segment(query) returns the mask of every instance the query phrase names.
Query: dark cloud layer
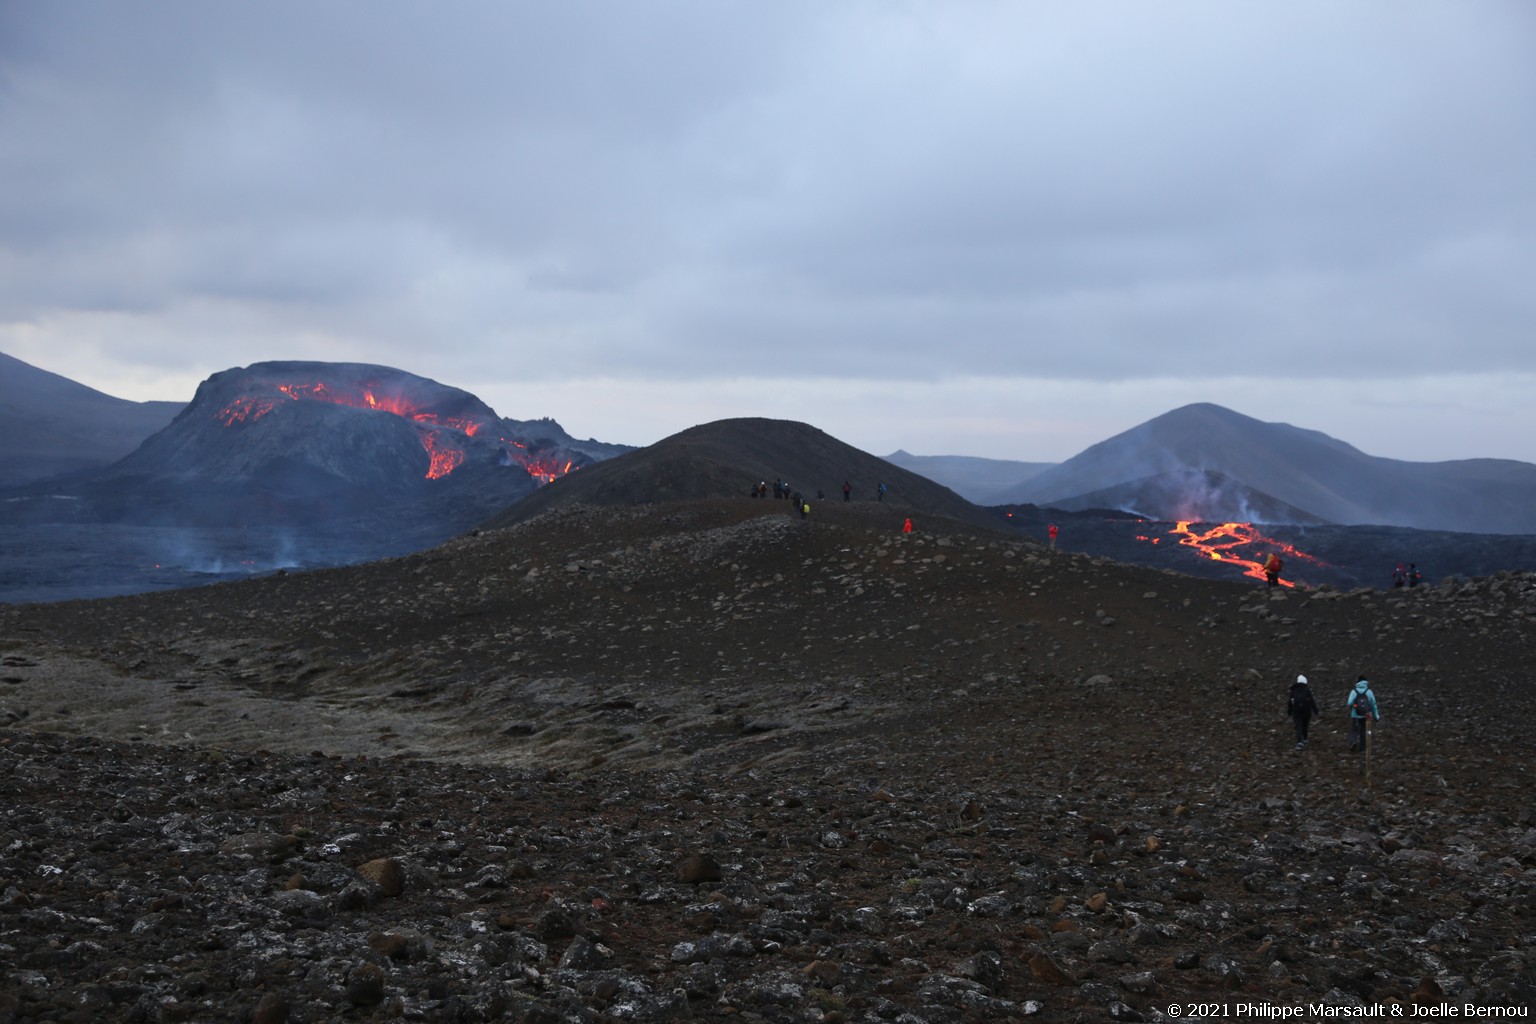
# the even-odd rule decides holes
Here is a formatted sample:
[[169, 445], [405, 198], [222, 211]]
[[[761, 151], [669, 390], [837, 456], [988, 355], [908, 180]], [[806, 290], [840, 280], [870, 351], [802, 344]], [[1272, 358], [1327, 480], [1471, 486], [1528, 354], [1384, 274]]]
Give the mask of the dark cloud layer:
[[[119, 394], [269, 357], [374, 358], [522, 402], [531, 383], [573, 398], [583, 378], [649, 382], [676, 398], [729, 381], [797, 381], [819, 401], [845, 381], [931, 387], [933, 415], [928, 432], [980, 454], [1065, 457], [1071, 450], [998, 450], [1038, 423], [958, 427], [979, 405], [970, 381], [1014, 381], [1021, 403], [1049, 404], [1096, 381], [1140, 387], [1146, 401], [1206, 400], [1335, 432], [1363, 446], [1391, 432], [1323, 406], [1355, 391], [1399, 396], [1380, 407], [1388, 417], [1439, 400], [1465, 454], [1487, 452], [1458, 410], [1485, 413], [1536, 379], [1536, 291], [1536, 13], [1518, 0], [1457, 3], [851, 4], [95, 3], [0, 4], [0, 347]], [[506, 409], [635, 426], [642, 441], [696, 419], [594, 399], [593, 409]], [[1167, 408], [1106, 403], [1079, 424], [1090, 441]], [[1246, 402], [1242, 380], [1272, 382], [1265, 398]]]

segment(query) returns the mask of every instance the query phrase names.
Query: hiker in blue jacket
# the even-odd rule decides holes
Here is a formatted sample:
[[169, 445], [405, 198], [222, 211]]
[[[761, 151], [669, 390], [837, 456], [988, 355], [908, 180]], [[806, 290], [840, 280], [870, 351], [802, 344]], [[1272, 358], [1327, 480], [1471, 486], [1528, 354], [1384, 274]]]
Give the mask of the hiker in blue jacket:
[[1358, 752], [1365, 749], [1369, 721], [1380, 721], [1379, 708], [1375, 696], [1364, 675], [1360, 675], [1357, 682], [1348, 695], [1347, 702], [1351, 715], [1350, 752]]

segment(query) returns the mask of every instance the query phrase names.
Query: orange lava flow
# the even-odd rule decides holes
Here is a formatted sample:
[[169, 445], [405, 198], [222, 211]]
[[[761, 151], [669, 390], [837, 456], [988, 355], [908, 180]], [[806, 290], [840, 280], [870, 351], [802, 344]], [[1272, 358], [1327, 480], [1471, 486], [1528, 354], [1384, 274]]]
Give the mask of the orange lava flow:
[[[293, 401], [317, 401], [354, 408], [373, 410], [399, 416], [417, 423], [423, 447], [430, 459], [426, 479], [439, 479], [452, 473], [467, 460], [466, 450], [446, 434], [450, 430], [473, 438], [485, 425], [484, 421], [470, 418], [446, 416], [421, 408], [402, 396], [381, 394], [376, 383], [346, 384], [334, 387], [322, 381], [276, 385], [276, 392]], [[225, 427], [253, 423], [272, 411], [282, 399], [245, 396], [236, 399], [214, 416]], [[521, 450], [512, 458], [540, 483], [547, 483], [570, 472], [574, 467], [572, 461], [530, 457], [522, 443], [503, 438], [503, 442]]]
[[[294, 401], [319, 401], [348, 407], [374, 410], [399, 416], [420, 424], [444, 428], [472, 437], [483, 425], [478, 420], [444, 416], [422, 409], [400, 396], [380, 396], [373, 384], [334, 389], [321, 380], [310, 383], [281, 384], [276, 386], [277, 391]], [[466, 460], [466, 452], [445, 438], [442, 431], [420, 427], [421, 442], [429, 458], [429, 466], [425, 475], [427, 479], [438, 479], [451, 473]], [[241, 396], [215, 415], [225, 427], [255, 422], [273, 410], [277, 403], [265, 397]]]
[[372, 386], [364, 385], [358, 394], [334, 391], [323, 382], [299, 385], [279, 385], [278, 390], [295, 400], [317, 400], [350, 407], [370, 409], [389, 413], [413, 420], [457, 430], [472, 437], [482, 426], [479, 421], [457, 417], [447, 417], [423, 410], [400, 396], [379, 396]]
[[571, 472], [573, 468], [573, 463], [570, 459], [560, 462], [551, 460], [535, 459], [524, 464], [525, 471], [542, 483], [548, 483]]
[[272, 410], [274, 405], [270, 400], [248, 397], [242, 397], [237, 399], [218, 413], [216, 417], [226, 428], [237, 423], [254, 422]]
[[[1192, 521], [1178, 521], [1170, 533], [1179, 537], [1179, 543], [1201, 552], [1210, 558], [1241, 568], [1244, 576], [1265, 581], [1263, 563], [1270, 551], [1279, 554], [1283, 560], [1297, 560], [1320, 564], [1317, 559], [1286, 543], [1264, 535], [1250, 523], [1201, 524], [1202, 529], [1196, 530]], [[1258, 560], [1243, 557], [1250, 552], [1238, 552], [1241, 547], [1259, 551]], [[1294, 587], [1295, 582], [1285, 579], [1283, 571], [1279, 584], [1285, 587]]]
[[426, 478], [437, 479], [447, 475], [463, 463], [466, 457], [464, 450], [444, 443], [440, 431], [422, 431], [422, 443], [430, 458], [430, 463]]

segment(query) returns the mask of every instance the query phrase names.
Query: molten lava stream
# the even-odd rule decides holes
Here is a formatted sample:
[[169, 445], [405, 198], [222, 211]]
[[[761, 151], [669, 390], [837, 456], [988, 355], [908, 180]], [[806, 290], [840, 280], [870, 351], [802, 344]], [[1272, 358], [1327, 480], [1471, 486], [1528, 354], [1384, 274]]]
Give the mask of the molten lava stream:
[[449, 474], [465, 461], [465, 453], [462, 449], [451, 446], [444, 441], [439, 431], [424, 430], [421, 435], [422, 443], [431, 460], [426, 477], [430, 479], [437, 479]]
[[275, 406], [270, 400], [245, 396], [237, 398], [217, 414], [216, 418], [227, 428], [239, 423], [254, 422], [271, 411]]
[[[1315, 558], [1285, 543], [1266, 536], [1255, 529], [1251, 523], [1224, 523], [1210, 526], [1202, 532], [1195, 532], [1191, 521], [1179, 521], [1170, 532], [1179, 536], [1181, 545], [1189, 546], [1204, 553], [1212, 559], [1241, 567], [1245, 576], [1260, 580], [1266, 579], [1261, 561], [1251, 560], [1233, 552], [1237, 547], [1250, 546], [1276, 552], [1287, 558], [1317, 562]], [[1285, 587], [1294, 587], [1294, 582], [1281, 578], [1278, 583]]]

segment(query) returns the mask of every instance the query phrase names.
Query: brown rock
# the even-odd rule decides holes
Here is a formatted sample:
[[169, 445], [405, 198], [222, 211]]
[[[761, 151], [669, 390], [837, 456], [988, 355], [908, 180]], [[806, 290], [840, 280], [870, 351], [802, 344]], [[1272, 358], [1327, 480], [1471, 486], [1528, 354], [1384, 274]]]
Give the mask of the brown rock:
[[278, 993], [269, 991], [262, 996], [252, 1013], [251, 1024], [286, 1024], [289, 1018], [290, 1010], [288, 1001]]
[[1038, 952], [1029, 959], [1029, 964], [1031, 975], [1035, 980], [1044, 984], [1059, 986], [1071, 986], [1076, 984], [1075, 980], [1060, 964], [1047, 954]]
[[380, 858], [368, 862], [357, 868], [358, 874], [377, 885], [384, 897], [399, 897], [405, 888], [405, 872], [400, 863], [392, 858]]
[[1443, 1002], [1444, 993], [1442, 988], [1431, 978], [1425, 976], [1410, 996], [1408, 1001], [1417, 1006], [1429, 1006], [1438, 1005]]
[[1086, 903], [1087, 908], [1094, 913], [1102, 913], [1108, 904], [1108, 897], [1106, 892], [1098, 892], [1089, 897]]
[[403, 935], [393, 932], [384, 932], [371, 934], [368, 939], [369, 946], [376, 952], [391, 959], [399, 960], [404, 958], [408, 944], [406, 939]]
[[720, 907], [708, 905], [685, 911], [682, 918], [683, 922], [696, 933], [707, 935], [719, 928], [723, 925], [726, 916]]
[[386, 977], [384, 971], [374, 964], [363, 964], [354, 968], [348, 975], [345, 990], [347, 1000], [359, 1007], [374, 1007], [383, 1001]]
[[676, 871], [677, 880], [684, 883], [695, 884], [712, 881], [719, 881], [722, 877], [721, 865], [709, 854], [698, 853], [691, 855], [678, 865]]

